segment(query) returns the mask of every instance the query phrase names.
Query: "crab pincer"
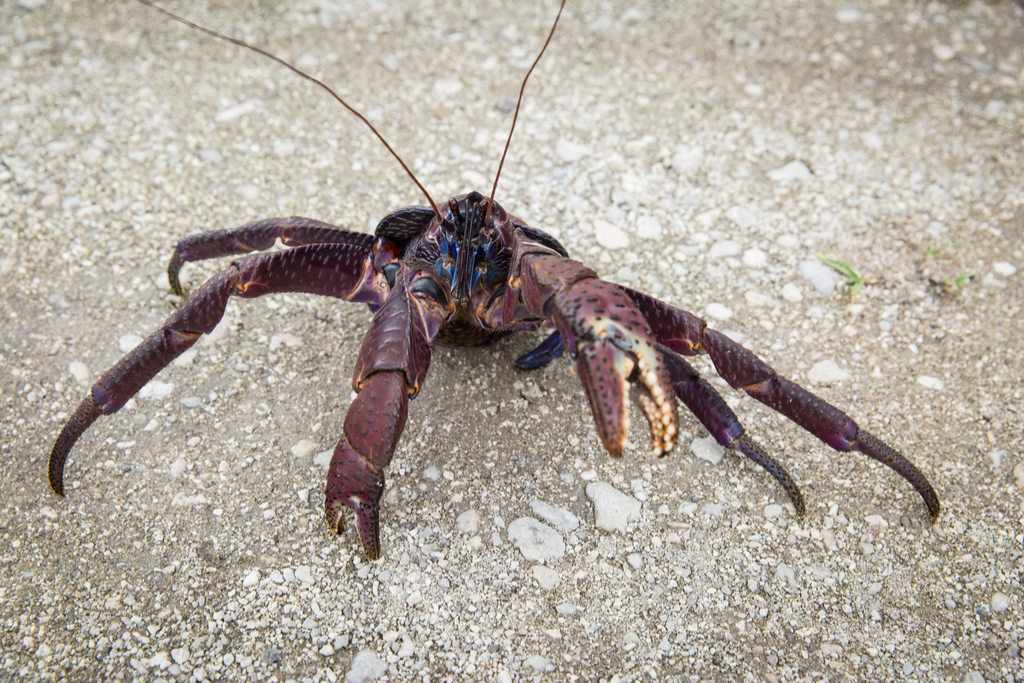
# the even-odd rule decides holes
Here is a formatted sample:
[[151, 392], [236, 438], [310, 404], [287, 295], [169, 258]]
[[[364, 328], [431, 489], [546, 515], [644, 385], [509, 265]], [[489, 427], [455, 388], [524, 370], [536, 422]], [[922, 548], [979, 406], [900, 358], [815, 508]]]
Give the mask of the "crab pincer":
[[531, 310], [550, 317], [575, 362], [576, 371], [587, 396], [598, 432], [607, 451], [616, 456], [621, 455], [629, 426], [628, 400], [631, 395], [650, 426], [653, 452], [660, 457], [673, 449], [678, 428], [676, 401], [668, 371], [645, 319], [618, 286], [599, 279], [592, 270], [570, 259], [548, 254], [526, 255], [520, 274], [524, 301]]

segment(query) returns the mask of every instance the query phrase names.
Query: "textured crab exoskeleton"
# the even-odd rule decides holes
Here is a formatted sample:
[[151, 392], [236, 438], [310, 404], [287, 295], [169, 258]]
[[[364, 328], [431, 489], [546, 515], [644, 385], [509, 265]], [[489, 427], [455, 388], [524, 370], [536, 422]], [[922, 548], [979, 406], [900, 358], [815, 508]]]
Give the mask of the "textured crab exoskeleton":
[[729, 385], [768, 405], [838, 451], [860, 451], [892, 468], [911, 483], [921, 495], [933, 519], [940, 513], [939, 499], [923, 474], [898, 452], [862, 429], [840, 410], [783, 377], [755, 355], [691, 314], [641, 293], [599, 279], [594, 271], [571, 259], [556, 239], [519, 221], [476, 192], [451, 199], [443, 216], [426, 207], [409, 207], [386, 216], [372, 237], [304, 218], [270, 219], [234, 229], [191, 236], [178, 243], [168, 271], [173, 288], [181, 293], [178, 277], [182, 263], [269, 248], [278, 239], [293, 249], [239, 258], [189, 296], [161, 327], [101, 376], [58, 435], [50, 456], [50, 485], [63, 495], [63, 467], [71, 447], [98, 416], [116, 412], [159, 371], [217, 325], [231, 295], [249, 298], [277, 292], [305, 292], [369, 304], [376, 313], [360, 350], [353, 377], [355, 394], [329, 468], [325, 493], [327, 525], [340, 534], [344, 529], [344, 507], [353, 508], [362, 548], [370, 560], [382, 556], [379, 515], [387, 468], [406, 422], [409, 400], [415, 397], [428, 371], [432, 344], [478, 345], [510, 332], [554, 328], [551, 336], [519, 360], [522, 368], [538, 367], [567, 351], [572, 358], [604, 446], [613, 455], [621, 454], [628, 429], [628, 401], [631, 394], [650, 426], [653, 453], [664, 456], [672, 450], [678, 433], [677, 399], [683, 403], [722, 445], [746, 456], [769, 472], [786, 491], [798, 514], [804, 514], [805, 504], [793, 477], [748, 436], [723, 399], [681, 356], [706, 353]]

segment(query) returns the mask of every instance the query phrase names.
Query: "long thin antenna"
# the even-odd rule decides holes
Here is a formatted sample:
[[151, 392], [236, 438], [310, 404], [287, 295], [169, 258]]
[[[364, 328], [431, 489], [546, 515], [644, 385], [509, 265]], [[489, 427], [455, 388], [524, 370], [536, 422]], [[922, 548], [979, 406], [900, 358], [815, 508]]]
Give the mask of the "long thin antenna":
[[394, 157], [425, 196], [439, 221], [443, 220], [442, 216], [430, 195], [401, 158], [378, 131], [362, 114], [347, 103], [332, 89], [321, 81], [282, 59], [260, 48], [249, 44], [239, 39], [224, 35], [189, 21], [157, 5], [149, 0], [138, 0], [143, 4], [150, 7], [171, 18], [189, 27], [230, 43], [250, 50], [277, 62], [298, 75], [316, 84], [325, 90], [350, 112], [361, 120], [381, 142]]
[[484, 226], [489, 226], [496, 189], [516, 124], [527, 81], [546, 50], [552, 38], [565, 5], [566, 0], [562, 0], [557, 15], [541, 50], [535, 59], [523, 80], [519, 94], [512, 124], [493, 184], [488, 205]]

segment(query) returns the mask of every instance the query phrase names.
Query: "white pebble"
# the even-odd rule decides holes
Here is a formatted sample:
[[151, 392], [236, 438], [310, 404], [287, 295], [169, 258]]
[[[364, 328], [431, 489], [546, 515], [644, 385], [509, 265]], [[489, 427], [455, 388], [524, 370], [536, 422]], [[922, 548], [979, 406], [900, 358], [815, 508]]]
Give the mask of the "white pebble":
[[507, 526], [507, 535], [510, 542], [517, 547], [526, 559], [532, 561], [559, 559], [565, 555], [565, 544], [560, 534], [554, 529], [532, 518], [524, 517], [516, 520]]
[[617, 531], [621, 533], [626, 533], [628, 523], [640, 519], [641, 503], [636, 499], [621, 492], [606, 482], [593, 482], [586, 487], [586, 495], [593, 502], [595, 509], [595, 521], [597, 528], [606, 531]]
[[733, 318], [734, 312], [730, 308], [720, 303], [714, 302], [708, 304], [705, 309], [705, 314], [709, 317], [718, 320], [727, 320]]
[[133, 334], [125, 334], [120, 337], [118, 342], [119, 348], [122, 353], [127, 353], [139, 345], [143, 341], [143, 337]]
[[602, 219], [598, 219], [594, 221], [594, 227], [595, 239], [600, 246], [611, 251], [615, 251], [628, 248], [630, 244], [629, 236], [622, 230], [616, 226]]
[[781, 580], [785, 581], [792, 587], [797, 587], [797, 583], [794, 570], [785, 564], [780, 564], [775, 572], [775, 578]]
[[861, 19], [861, 13], [859, 10], [852, 8], [844, 8], [837, 11], [836, 16], [837, 20], [841, 23], [855, 23]]
[[1010, 263], [1005, 261], [998, 261], [993, 263], [993, 271], [997, 274], [1003, 277], [1009, 277], [1015, 274], [1018, 269]]
[[314, 580], [309, 566], [299, 566], [294, 569], [294, 575], [296, 579], [308, 585], [314, 585]]
[[423, 471], [423, 476], [428, 479], [432, 481], [436, 481], [440, 478], [441, 474], [440, 470], [434, 466], [430, 466]]
[[774, 300], [770, 297], [762, 293], [751, 290], [746, 292], [744, 296], [747, 306], [754, 308], [766, 307], [771, 305]]
[[749, 228], [760, 224], [761, 220], [752, 210], [739, 206], [734, 206], [727, 210], [725, 216], [741, 228]]
[[1024, 460], [1015, 466], [1013, 470], [1013, 474], [1015, 481], [1015, 485], [1019, 490], [1024, 490]]
[[291, 447], [290, 452], [297, 458], [305, 458], [313, 454], [317, 447], [317, 443], [308, 439], [302, 439]]
[[722, 240], [712, 245], [708, 251], [707, 257], [713, 259], [738, 256], [741, 252], [742, 248], [739, 243], [731, 240]]
[[202, 437], [198, 436], [194, 436], [189, 438], [186, 442], [186, 446], [191, 448], [198, 445], [202, 441]]
[[917, 383], [929, 389], [936, 390], [940, 390], [944, 389], [944, 382], [938, 378], [926, 375], [919, 375], [916, 379]]
[[269, 348], [270, 351], [275, 351], [282, 346], [286, 346], [288, 348], [298, 348], [304, 345], [301, 339], [289, 333], [282, 333], [280, 334], [276, 334], [271, 337]]
[[524, 661], [524, 664], [538, 672], [545, 673], [554, 671], [555, 667], [548, 659], [540, 655], [535, 655], [528, 658]]
[[770, 504], [764, 508], [764, 515], [766, 519], [772, 519], [778, 517], [782, 515], [784, 511], [783, 505], [774, 504]]
[[879, 515], [870, 515], [865, 517], [865, 520], [871, 529], [876, 530], [880, 533], [886, 531], [889, 527], [888, 521]]
[[643, 239], [654, 240], [662, 239], [662, 224], [658, 219], [652, 216], [640, 216], [636, 222], [636, 232], [637, 236]]
[[249, 572], [245, 577], [242, 586], [248, 588], [254, 586], [258, 584], [260, 580], [260, 572], [254, 569]]
[[171, 658], [179, 665], [185, 664], [188, 660], [190, 655], [187, 648], [175, 648], [170, 651]]
[[762, 250], [760, 248], [754, 247], [743, 252], [742, 261], [743, 265], [749, 268], [756, 269], [760, 269], [766, 266], [768, 261], [767, 254]]
[[800, 263], [799, 268], [799, 274], [813, 286], [817, 292], [823, 296], [829, 296], [834, 292], [836, 287], [835, 278], [832, 270], [827, 266], [819, 261], [807, 260]]
[[676, 172], [685, 177], [691, 177], [699, 171], [702, 165], [704, 158], [704, 152], [702, 148], [698, 147], [694, 147], [680, 146], [671, 158], [671, 166]]
[[345, 677], [346, 683], [361, 683], [365, 681], [375, 680], [385, 675], [388, 669], [387, 664], [383, 661], [371, 650], [361, 650], [352, 660], [348, 671]]
[[1012, 599], [1007, 595], [1001, 592], [997, 592], [992, 595], [990, 602], [990, 606], [993, 613], [1001, 613], [1005, 611], [1009, 608]]
[[558, 587], [560, 580], [560, 576], [557, 570], [541, 565], [533, 565], [531, 571], [533, 577], [541, 588], [545, 590], [552, 590]]
[[56, 521], [58, 518], [58, 514], [56, 510], [49, 506], [42, 506], [39, 511], [40, 515], [51, 521]]
[[781, 294], [782, 298], [787, 301], [793, 303], [798, 303], [802, 301], [804, 297], [799, 288], [794, 283], [788, 283], [782, 287]]
[[458, 530], [463, 533], [470, 534], [474, 534], [478, 531], [480, 520], [480, 514], [475, 510], [470, 509], [458, 515], [456, 521]]
[[577, 162], [585, 156], [589, 154], [590, 150], [587, 146], [572, 142], [563, 138], [558, 140], [556, 144], [556, 154], [564, 161], [571, 163]]
[[938, 60], [944, 62], [953, 59], [956, 55], [956, 51], [951, 46], [943, 44], [938, 44], [933, 47], [933, 54]]
[[767, 177], [771, 180], [777, 182], [791, 180], [798, 180], [813, 177], [813, 174], [807, 164], [800, 160], [795, 159], [783, 165], [767, 172]]
[[69, 364], [68, 369], [69, 373], [73, 376], [77, 383], [83, 386], [87, 385], [90, 378], [90, 373], [87, 366], [83, 363], [79, 361], [74, 361]]
[[553, 506], [545, 502], [535, 499], [530, 502], [532, 512], [546, 522], [563, 532], [570, 532], [575, 530], [579, 527], [580, 521], [576, 516], [567, 510]]
[[702, 512], [712, 517], [717, 517], [721, 516], [724, 509], [723, 505], [719, 503], [707, 503], [702, 508]]
[[169, 472], [171, 478], [176, 479], [181, 477], [187, 469], [187, 462], [182, 458], [178, 458], [170, 465]]
[[716, 440], [712, 435], [707, 437], [694, 439], [690, 445], [691, 452], [697, 457], [714, 465], [718, 465], [722, 460], [724, 456], [724, 449]]
[[555, 609], [558, 614], [564, 616], [571, 616], [576, 613], [577, 609], [576, 606], [571, 603], [562, 603], [557, 605]]
[[681, 503], [679, 509], [679, 515], [685, 515], [692, 516], [696, 511], [698, 507], [698, 504], [690, 501], [686, 501]]
[[136, 395], [140, 398], [145, 399], [162, 400], [171, 394], [174, 388], [174, 384], [169, 382], [164, 382], [157, 379], [153, 379], [144, 386]]
[[884, 146], [884, 142], [882, 137], [876, 132], [863, 132], [860, 136], [862, 144], [866, 147], [873, 150], [881, 150]]
[[638, 553], [632, 553], [627, 556], [627, 561], [633, 570], [639, 571], [643, 566], [643, 560], [642, 556]]
[[190, 409], [198, 407], [202, 402], [202, 397], [194, 396], [182, 398], [180, 401], [181, 404]]
[[828, 359], [814, 364], [807, 373], [808, 380], [813, 383], [820, 384], [830, 384], [851, 379], [850, 375], [845, 371], [832, 359]]

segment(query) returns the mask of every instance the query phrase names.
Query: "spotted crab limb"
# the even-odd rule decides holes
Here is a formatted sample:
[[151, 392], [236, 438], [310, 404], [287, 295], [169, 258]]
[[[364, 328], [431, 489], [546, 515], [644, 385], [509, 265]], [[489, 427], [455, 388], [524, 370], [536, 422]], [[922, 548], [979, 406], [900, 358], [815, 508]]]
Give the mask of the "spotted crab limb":
[[630, 393], [650, 426], [653, 452], [661, 457], [673, 448], [678, 427], [675, 397], [666, 367], [645, 319], [618, 286], [598, 279], [596, 273], [579, 263], [555, 254], [525, 254], [521, 261], [518, 286], [525, 309], [533, 315], [551, 320], [575, 362], [575, 366], [604, 446], [613, 455], [621, 455], [628, 428], [628, 408], [627, 397]]
[[789, 497], [798, 516], [804, 516], [806, 508], [804, 500], [798, 486], [784, 467], [767, 454], [760, 445], [748, 439], [741, 423], [720, 395], [681, 357], [663, 345], [660, 350], [668, 368], [676, 396], [698, 419], [721, 446], [729, 448], [745, 456], [767, 471], [782, 487]]
[[289, 218], [271, 218], [251, 223], [237, 228], [213, 231], [188, 236], [178, 241], [168, 266], [167, 276], [172, 292], [179, 296], [185, 296], [186, 292], [179, 280], [180, 271], [184, 263], [232, 255], [238, 255], [270, 249], [279, 238], [284, 245], [292, 247], [315, 244], [349, 244], [368, 250], [372, 247], [374, 236], [355, 232], [312, 219], [294, 216]]
[[706, 322], [689, 312], [673, 307], [645, 294], [627, 289], [626, 293], [648, 321], [656, 339], [674, 352], [685, 355], [708, 354], [717, 372], [732, 388], [744, 390], [747, 394], [788, 418], [825, 443], [840, 452], [859, 451], [889, 467], [910, 483], [921, 496], [933, 521], [939, 516], [941, 506], [935, 491], [922, 472], [899, 452], [865, 431], [842, 411], [781, 375], [754, 354], [718, 331], [708, 328]]
[[411, 294], [403, 271], [386, 301], [381, 305], [364, 337], [354, 373], [353, 388], [357, 393], [346, 415], [343, 433], [332, 456], [325, 491], [325, 513], [327, 525], [339, 534], [345, 532], [344, 507], [351, 508], [355, 514], [357, 531], [366, 557], [372, 561], [382, 557], [379, 528], [380, 503], [385, 487], [384, 469], [390, 462], [406, 422], [408, 402], [417, 392], [428, 371], [430, 360], [430, 345], [445, 315], [444, 309], [432, 300]]
[[48, 472], [51, 485], [56, 494], [64, 495], [63, 471], [70, 450], [92, 422], [100, 416], [115, 413], [159, 372], [194, 344], [201, 335], [211, 333], [223, 316], [230, 295], [253, 297], [276, 292], [304, 292], [350, 299], [355, 292], [365, 292], [361, 287], [373, 252], [351, 245], [312, 245], [292, 250], [242, 258], [211, 278], [188, 297], [163, 325], [102, 375], [62, 429], [51, 450]]

